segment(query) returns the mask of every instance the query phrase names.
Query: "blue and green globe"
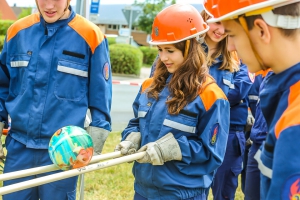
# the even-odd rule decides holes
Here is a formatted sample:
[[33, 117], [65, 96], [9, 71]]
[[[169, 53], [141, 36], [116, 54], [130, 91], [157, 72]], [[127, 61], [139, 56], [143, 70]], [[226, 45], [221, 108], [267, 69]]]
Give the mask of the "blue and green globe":
[[55, 132], [51, 138], [49, 145], [49, 150], [48, 148], [50, 158], [54, 164], [63, 170], [66, 170], [78, 168], [88, 165], [93, 155], [93, 142], [91, 137], [83, 128], [75, 126], [65, 126]]

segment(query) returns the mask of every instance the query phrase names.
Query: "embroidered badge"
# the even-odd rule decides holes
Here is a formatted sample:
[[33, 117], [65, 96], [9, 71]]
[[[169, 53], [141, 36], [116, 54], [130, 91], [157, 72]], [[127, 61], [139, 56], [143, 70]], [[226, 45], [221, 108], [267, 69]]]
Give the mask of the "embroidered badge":
[[110, 76], [110, 69], [109, 64], [107, 61], [104, 65], [103, 70], [103, 75], [106, 81], [107, 80], [108, 80]]
[[293, 176], [288, 179], [284, 185], [282, 193], [282, 199], [296, 200], [300, 199], [300, 174]]
[[255, 73], [252, 73], [248, 72], [248, 75], [252, 83], [254, 83], [255, 79]]
[[217, 139], [219, 128], [219, 124], [217, 123], [215, 124], [214, 124], [211, 130], [211, 137], [210, 142], [213, 146], [215, 144]]
[[159, 31], [158, 27], [155, 27], [154, 29], [156, 37], [157, 36], [159, 35]]

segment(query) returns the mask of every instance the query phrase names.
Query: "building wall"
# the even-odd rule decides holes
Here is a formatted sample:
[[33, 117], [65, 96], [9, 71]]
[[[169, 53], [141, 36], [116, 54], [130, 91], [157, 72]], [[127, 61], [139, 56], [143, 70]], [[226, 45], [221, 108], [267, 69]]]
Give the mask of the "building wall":
[[[145, 32], [137, 31], [132, 31], [131, 34], [132, 35], [134, 40], [139, 44], [146, 46], [150, 45], [147, 42], [147, 34]], [[118, 30], [114, 30], [108, 29], [106, 27], [105, 32], [105, 34], [114, 34], [118, 35]]]

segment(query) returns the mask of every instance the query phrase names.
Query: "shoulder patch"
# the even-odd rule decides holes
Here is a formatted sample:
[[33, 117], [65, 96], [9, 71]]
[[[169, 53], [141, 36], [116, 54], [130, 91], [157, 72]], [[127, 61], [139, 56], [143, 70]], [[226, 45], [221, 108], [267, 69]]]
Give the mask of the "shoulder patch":
[[101, 32], [100, 28], [80, 15], [76, 14], [76, 16], [69, 22], [69, 26], [75, 30], [88, 44], [91, 49], [91, 50], [93, 54], [98, 45], [102, 42], [104, 38], [104, 34]]
[[213, 125], [210, 133], [210, 144], [213, 145], [216, 143], [218, 135], [219, 129], [219, 124], [217, 123]]
[[298, 174], [288, 178], [283, 187], [283, 190], [281, 194], [282, 198], [282, 199], [286, 199], [295, 200], [300, 199], [300, 174]]
[[13, 24], [10, 27], [7, 32], [7, 42], [15, 36], [19, 32], [22, 30], [27, 28], [35, 24], [40, 22], [40, 20], [39, 13], [34, 13], [36, 14], [33, 14], [18, 20]]
[[110, 67], [108, 62], [106, 62], [103, 67], [103, 75], [106, 81], [107, 80], [110, 78]]

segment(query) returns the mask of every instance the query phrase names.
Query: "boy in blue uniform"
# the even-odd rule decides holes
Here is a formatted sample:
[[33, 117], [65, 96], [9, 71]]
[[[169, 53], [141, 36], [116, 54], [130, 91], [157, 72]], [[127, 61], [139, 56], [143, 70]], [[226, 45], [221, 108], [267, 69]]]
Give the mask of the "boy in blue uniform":
[[[8, 30], [0, 59], [0, 119], [3, 129], [3, 123], [7, 123], [8, 113], [12, 119], [11, 128], [6, 139], [7, 156], [5, 163], [4, 173], [52, 164], [48, 154], [48, 147], [50, 139], [54, 132], [63, 126], [72, 125], [83, 127], [87, 109], [91, 110], [92, 121], [87, 129], [93, 140], [95, 153], [100, 154], [111, 127], [110, 111], [112, 91], [110, 63], [107, 40], [98, 27], [75, 13], [69, 5], [70, 0], [36, 0], [39, 13], [33, 14], [14, 23]], [[13, 193], [2, 196], [4, 200], [17, 199], [52, 199], [76, 199], [76, 184], [77, 176]], [[46, 175], [40, 175], [5, 181], [4, 186]]]
[[274, 73], [266, 78], [264, 82], [264, 88], [260, 93], [260, 107], [265, 118], [268, 128], [268, 134], [265, 141], [255, 156], [258, 162], [261, 173], [261, 192], [260, 199], [264, 200], [297, 199], [300, 195], [299, 187], [300, 177], [299, 159], [300, 131], [300, 64], [300, 59], [299, 55], [300, 47], [300, 37], [299, 33], [300, 23], [300, 5], [299, 0], [265, 0], [243, 1], [234, 0], [226, 1], [218, 1], [208, 0], [205, 5], [206, 9], [215, 17], [211, 22], [222, 21], [240, 56], [247, 65], [251, 72], [255, 72], [271, 68]]
[[[255, 121], [250, 132], [251, 147], [249, 148], [249, 152], [247, 160], [246, 172], [245, 189], [244, 187], [245, 200], [253, 200], [260, 199], [260, 172], [258, 168], [258, 164], [254, 157], [261, 145], [264, 141], [266, 137], [268, 129], [267, 124], [264, 117], [260, 107], [260, 102], [258, 97], [256, 105], [256, 111], [253, 113], [255, 117]], [[265, 84], [263, 80], [273, 73], [269, 70], [262, 71], [256, 72], [255, 86], [259, 88], [258, 92], [262, 90]], [[256, 99], [253, 93], [251, 93], [252, 97], [252, 100]]]

